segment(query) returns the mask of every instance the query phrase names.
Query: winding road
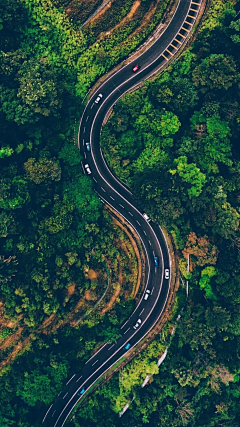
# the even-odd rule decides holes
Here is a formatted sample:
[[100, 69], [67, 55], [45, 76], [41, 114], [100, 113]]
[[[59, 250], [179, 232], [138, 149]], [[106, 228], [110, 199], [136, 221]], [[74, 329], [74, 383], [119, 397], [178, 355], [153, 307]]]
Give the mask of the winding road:
[[[146, 282], [144, 292], [138, 305], [130, 317], [121, 328], [121, 336], [116, 343], [106, 344], [87, 361], [82, 372], [78, 372], [71, 377], [57, 399], [49, 408], [42, 421], [43, 425], [49, 427], [62, 427], [76, 405], [85, 394], [104, 373], [145, 337], [158, 321], [165, 307], [170, 290], [171, 272], [171, 263], [169, 251], [164, 235], [159, 225], [145, 218], [136, 204], [130, 191], [110, 170], [104, 159], [100, 146], [100, 133], [104, 119], [111, 108], [122, 95], [167, 65], [169, 60], [176, 54], [189, 34], [198, 14], [201, 5], [201, 1], [179, 0], [179, 3], [171, 20], [165, 30], [153, 44], [133, 62], [124, 66], [107, 78], [88, 101], [81, 119], [78, 138], [79, 148], [83, 159], [82, 164], [83, 171], [94, 181], [94, 187], [101, 200], [120, 213], [135, 230], [141, 240], [146, 259]], [[132, 68], [137, 63], [142, 67], [134, 74]], [[155, 257], [159, 262], [159, 266], [156, 266]]]

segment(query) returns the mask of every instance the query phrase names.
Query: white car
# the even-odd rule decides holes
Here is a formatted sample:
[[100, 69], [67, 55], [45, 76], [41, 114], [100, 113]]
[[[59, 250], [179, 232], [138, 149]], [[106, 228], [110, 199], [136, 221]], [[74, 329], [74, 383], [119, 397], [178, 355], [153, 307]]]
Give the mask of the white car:
[[134, 329], [136, 330], [140, 325], [142, 322], [140, 318], [139, 318], [133, 328]]
[[169, 269], [165, 269], [165, 279], [169, 279], [170, 275], [169, 273]]
[[150, 290], [146, 290], [146, 292], [144, 296], [144, 300], [147, 300], [150, 294]]
[[143, 218], [148, 222], [152, 221], [151, 220], [149, 216], [145, 213], [143, 213]]
[[87, 173], [87, 174], [91, 174], [91, 170], [88, 164], [85, 164], [84, 167]]
[[102, 98], [103, 96], [103, 94], [99, 93], [95, 101], [96, 104], [98, 104]]

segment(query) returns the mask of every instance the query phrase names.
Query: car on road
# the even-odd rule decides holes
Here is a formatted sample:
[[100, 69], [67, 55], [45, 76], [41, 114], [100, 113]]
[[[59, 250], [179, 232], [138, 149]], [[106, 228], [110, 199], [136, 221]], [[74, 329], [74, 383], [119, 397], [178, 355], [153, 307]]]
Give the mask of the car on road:
[[165, 279], [169, 279], [170, 275], [169, 273], [169, 269], [165, 269]]
[[154, 258], [154, 263], [156, 268], [157, 267], [158, 269], [159, 265], [159, 259], [156, 255]]
[[86, 142], [86, 148], [89, 153], [91, 150], [90, 146], [90, 142]]
[[80, 396], [84, 394], [85, 390], [84, 388], [80, 390], [81, 391], [76, 394]]
[[146, 290], [146, 292], [144, 296], [144, 300], [147, 300], [148, 299], [150, 294], [150, 290]]
[[139, 327], [142, 322], [140, 318], [139, 318], [136, 323], [133, 327], [134, 330], [135, 328], [135, 330]]
[[92, 173], [90, 168], [88, 164], [85, 164], [84, 167], [87, 173], [87, 174], [91, 174]]
[[101, 93], [99, 93], [95, 101], [96, 104], [98, 104], [101, 100], [103, 98], [103, 94]]
[[149, 216], [145, 213], [143, 213], [143, 218], [148, 222], [152, 221], [151, 220]]
[[131, 347], [131, 344], [129, 343], [124, 347], [126, 351], [127, 350]]
[[133, 72], [137, 72], [140, 68], [140, 65], [138, 64], [136, 64], [132, 69]]

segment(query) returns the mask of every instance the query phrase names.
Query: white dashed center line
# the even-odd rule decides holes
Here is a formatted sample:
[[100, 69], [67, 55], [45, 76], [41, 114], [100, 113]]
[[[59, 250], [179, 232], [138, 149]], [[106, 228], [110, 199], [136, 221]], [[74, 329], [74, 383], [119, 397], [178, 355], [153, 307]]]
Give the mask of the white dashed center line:
[[112, 347], [116, 344], [113, 344], [108, 350], [108, 351], [112, 349]]
[[68, 391], [63, 397], [63, 399], [68, 395]]
[[125, 334], [130, 330], [130, 326], [124, 333]]
[[93, 366], [99, 361], [97, 360], [91, 365]]

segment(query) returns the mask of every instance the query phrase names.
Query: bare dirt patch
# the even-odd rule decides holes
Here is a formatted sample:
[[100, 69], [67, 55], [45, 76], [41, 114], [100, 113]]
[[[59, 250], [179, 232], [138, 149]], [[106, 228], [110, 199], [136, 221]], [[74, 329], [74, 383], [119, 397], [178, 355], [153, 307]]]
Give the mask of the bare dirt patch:
[[96, 280], [97, 278], [97, 274], [95, 270], [91, 269], [88, 271], [88, 278], [91, 280]]
[[100, 10], [90, 21], [92, 23], [96, 20], [108, 10], [111, 6], [111, 0], [107, 5]]
[[110, 300], [106, 306], [101, 312], [102, 316], [104, 314], [112, 308], [116, 300], [120, 294], [121, 290], [121, 288], [120, 284], [118, 284], [113, 295], [112, 296]]
[[68, 294], [69, 298], [70, 297], [74, 294], [76, 285], [76, 283], [72, 283], [72, 285], [71, 285], [67, 288]]
[[107, 31], [107, 35], [111, 34], [114, 31], [121, 26], [126, 22], [130, 20], [136, 12], [141, 3], [141, 1], [140, 0], [136, 0], [132, 6], [129, 12], [116, 26], [111, 29]]

